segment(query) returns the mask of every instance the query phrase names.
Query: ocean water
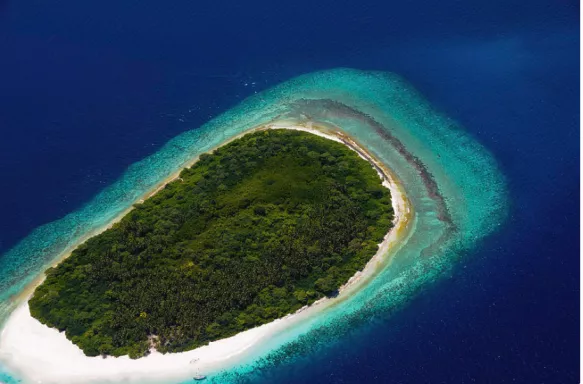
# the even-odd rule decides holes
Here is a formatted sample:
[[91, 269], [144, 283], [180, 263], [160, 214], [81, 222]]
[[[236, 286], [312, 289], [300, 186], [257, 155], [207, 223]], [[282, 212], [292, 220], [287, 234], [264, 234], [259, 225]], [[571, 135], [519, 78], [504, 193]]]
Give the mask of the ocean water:
[[[497, 171], [491, 173], [490, 155], [470, 145], [464, 158], [446, 157], [466, 150], [464, 145], [439, 151], [440, 144], [418, 128], [406, 147], [421, 155], [443, 185], [443, 195], [468, 198], [451, 212], [465, 234], [480, 236], [499, 223], [499, 207], [508, 208], [505, 225], [443, 269], [439, 280], [422, 286], [405, 305], [367, 312], [350, 320], [357, 326], [350, 332], [341, 327], [320, 327], [310, 340], [289, 346], [286, 354], [248, 363], [262, 366], [257, 375], [244, 378], [260, 382], [438, 382], [577, 382], [578, 370], [578, 108], [578, 24], [576, 4], [535, 2], [525, 9], [520, 2], [470, 4], [354, 5], [345, 2], [315, 5], [295, 2], [276, 9], [270, 4], [232, 6], [215, 2], [211, 5], [180, 2], [167, 7], [157, 4], [76, 3], [65, 1], [58, 4], [0, 2], [0, 44], [4, 57], [0, 65], [0, 126], [2, 130], [0, 176], [4, 181], [0, 238], [3, 295], [11, 294], [29, 278], [31, 253], [14, 251], [34, 228], [73, 212], [107, 210], [100, 218], [104, 223], [133, 198], [126, 188], [101, 200], [92, 198], [119, 179], [128, 166], [151, 154], [184, 155], [181, 145], [158, 152], [170, 138], [193, 129], [247, 97], [302, 73], [342, 66], [396, 72], [413, 84], [435, 107], [460, 124], [496, 158], [508, 192], [503, 193]], [[355, 73], [333, 72], [327, 79], [316, 78], [303, 89], [296, 83], [292, 89], [318, 99], [339, 88], [345, 91], [332, 96], [375, 117], [387, 107], [380, 95], [388, 91], [386, 75], [358, 77]], [[35, 259], [66, 244], [53, 242], [63, 227], [37, 232]], [[401, 122], [409, 131], [416, 126], [406, 119], [415, 111], [393, 108], [385, 123], [398, 131]], [[100, 225], [94, 218], [79, 214], [68, 218], [80, 235], [91, 225]], [[144, 174], [134, 165], [132, 184], [145, 188], [161, 174]], [[459, 172], [465, 158], [478, 160], [475, 174]], [[402, 103], [424, 108], [425, 102], [415, 97]], [[299, 105], [315, 114], [322, 106]], [[319, 117], [334, 123], [338, 114]], [[358, 130], [362, 120], [346, 126]], [[168, 157], [150, 159], [164, 165]], [[203, 132], [197, 129], [190, 134], [194, 139]], [[459, 143], [459, 138], [448, 138], [446, 143]], [[494, 212], [493, 217], [479, 216], [482, 212]], [[21, 285], [11, 285], [15, 275]], [[447, 122], [438, 118], [438, 128]]]

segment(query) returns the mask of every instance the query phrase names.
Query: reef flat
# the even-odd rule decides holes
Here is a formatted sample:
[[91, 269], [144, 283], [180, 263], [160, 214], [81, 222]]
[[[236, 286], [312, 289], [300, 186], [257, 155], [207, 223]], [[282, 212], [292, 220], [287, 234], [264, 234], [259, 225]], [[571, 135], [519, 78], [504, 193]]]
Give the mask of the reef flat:
[[[503, 178], [489, 153], [451, 121], [434, 110], [403, 79], [391, 74], [340, 69], [304, 75], [258, 94], [200, 128], [187, 132], [172, 140], [157, 153], [131, 167], [121, 179], [101, 193], [82, 209], [58, 221], [38, 229], [2, 258], [3, 275], [0, 285], [4, 319], [28, 294], [17, 295], [38, 278], [44, 268], [52, 264], [82, 240], [105, 228], [118, 216], [199, 155], [228, 140], [258, 126], [279, 125], [313, 127], [342, 134], [369, 154], [395, 178], [395, 184], [403, 188], [410, 208], [410, 219], [398, 238], [361, 284], [355, 285], [315, 311], [304, 311], [260, 343], [250, 343], [235, 357], [226, 355], [222, 362], [206, 368], [211, 382], [235, 381], [238, 377], [260, 374], [262, 369], [314, 351], [367, 321], [375, 314], [390, 312], [402, 305], [420, 289], [441, 276], [457, 259], [498, 226], [505, 217], [506, 196]], [[0, 360], [11, 364], [8, 348], [0, 335]], [[186, 366], [183, 373], [185, 379], [194, 367]], [[161, 374], [151, 379], [162, 383], [166, 377]], [[128, 375], [132, 379], [143, 381], [143, 377]]]

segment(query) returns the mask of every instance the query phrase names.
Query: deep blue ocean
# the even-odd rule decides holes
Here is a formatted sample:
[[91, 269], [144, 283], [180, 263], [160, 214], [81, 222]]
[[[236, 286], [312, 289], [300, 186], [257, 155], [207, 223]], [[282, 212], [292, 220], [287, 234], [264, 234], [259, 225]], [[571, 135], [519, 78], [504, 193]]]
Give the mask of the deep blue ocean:
[[268, 371], [264, 383], [577, 383], [579, 377], [579, 5], [575, 0], [365, 2], [343, 1], [244, 2], [212, 1], [30, 1], [0, 0], [0, 253], [5, 252], [35, 228], [75, 210], [116, 179], [131, 164], [158, 150], [168, 139], [200, 125], [250, 95], [301, 73], [336, 67], [391, 71], [402, 75], [439, 109], [458, 121], [494, 154], [507, 178], [511, 199], [510, 218], [501, 230], [464, 258], [447, 277], [427, 288], [394, 316], [375, 319], [370, 325], [316, 356]]

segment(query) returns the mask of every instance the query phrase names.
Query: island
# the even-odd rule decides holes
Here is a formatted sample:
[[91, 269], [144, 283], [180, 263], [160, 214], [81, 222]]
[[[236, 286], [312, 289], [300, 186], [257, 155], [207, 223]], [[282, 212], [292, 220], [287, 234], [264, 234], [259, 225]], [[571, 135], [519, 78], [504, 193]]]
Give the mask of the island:
[[493, 156], [458, 124], [432, 107], [413, 87], [396, 74], [342, 68], [301, 75], [250, 97], [201, 126], [184, 131], [149, 156], [129, 166], [118, 178], [78, 209], [57, 220], [37, 228], [0, 259], [0, 381], [10, 383], [98, 384], [105, 383], [178, 383], [204, 377], [206, 383], [238, 383], [268, 380], [272, 368], [315, 357], [348, 336], [352, 340], [375, 319], [392, 317], [422, 290], [455, 271], [454, 266], [506, 220], [508, 209], [506, 181]]
[[199, 157], [192, 167], [183, 169], [178, 178], [144, 201], [134, 205], [133, 209], [109, 229], [83, 243], [58, 265], [47, 270], [45, 281], [37, 287], [29, 303], [31, 315], [44, 324], [62, 332], [88, 356], [119, 356], [142, 357], [154, 349], [162, 353], [187, 351], [281, 318], [324, 297], [331, 297], [376, 254], [383, 239], [393, 225], [394, 214], [390, 192], [372, 164], [347, 145], [303, 131], [284, 129], [264, 129], [249, 133]]

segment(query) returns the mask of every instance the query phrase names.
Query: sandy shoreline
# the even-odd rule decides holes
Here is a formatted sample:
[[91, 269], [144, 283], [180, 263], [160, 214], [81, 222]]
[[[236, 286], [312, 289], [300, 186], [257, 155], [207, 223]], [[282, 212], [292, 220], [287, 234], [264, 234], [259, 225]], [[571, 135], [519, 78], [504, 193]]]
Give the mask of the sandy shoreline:
[[[348, 136], [308, 123], [303, 125], [282, 122], [256, 127], [232, 138], [222, 144], [255, 130], [268, 129], [292, 129], [310, 132], [346, 144], [373, 165], [383, 180], [383, 185], [390, 189], [395, 216], [393, 227], [379, 246], [379, 251], [374, 255], [361, 272], [357, 272], [341, 289], [340, 295], [333, 299], [323, 299], [290, 315], [267, 324], [248, 330], [226, 339], [219, 340], [191, 351], [164, 355], [155, 351], [146, 357], [135, 360], [124, 357], [116, 358], [86, 357], [81, 350], [55, 329], [46, 327], [30, 316], [27, 301], [33, 290], [43, 280], [42, 276], [20, 296], [23, 301], [9, 317], [0, 334], [0, 363], [5, 364], [27, 382], [57, 383], [145, 382], [155, 382], [164, 379], [183, 379], [196, 374], [205, 374], [226, 366], [250, 348], [286, 328], [309, 317], [344, 298], [364, 285], [387, 261], [387, 251], [396, 246], [406, 231], [412, 212], [403, 189], [392, 172], [378, 162]], [[144, 199], [152, 195], [179, 176], [181, 169], [144, 196]], [[129, 209], [121, 214], [105, 228], [84, 238], [80, 243], [106, 229], [126, 214]], [[195, 162], [195, 158], [185, 166], [190, 166]], [[68, 256], [70, 249], [60, 260]]]

